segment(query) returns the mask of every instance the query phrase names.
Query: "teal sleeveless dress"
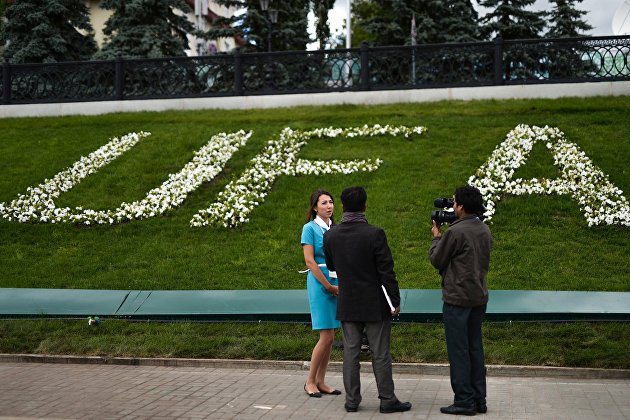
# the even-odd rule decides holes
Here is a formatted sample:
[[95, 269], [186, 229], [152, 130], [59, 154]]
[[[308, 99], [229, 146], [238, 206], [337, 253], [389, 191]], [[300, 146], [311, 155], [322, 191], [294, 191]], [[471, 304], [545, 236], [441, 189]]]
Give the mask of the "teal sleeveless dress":
[[[333, 329], [340, 327], [340, 322], [336, 318], [337, 298], [329, 293], [309, 270], [307, 277], [307, 291], [311, 315], [312, 326], [312, 330]], [[313, 220], [303, 226], [301, 241], [302, 245], [312, 245], [314, 249], [314, 256], [315, 260], [322, 272], [332, 285], [338, 285], [338, 280], [335, 278], [330, 278], [328, 269], [325, 265], [325, 259], [323, 247], [323, 236], [325, 229], [316, 224]]]

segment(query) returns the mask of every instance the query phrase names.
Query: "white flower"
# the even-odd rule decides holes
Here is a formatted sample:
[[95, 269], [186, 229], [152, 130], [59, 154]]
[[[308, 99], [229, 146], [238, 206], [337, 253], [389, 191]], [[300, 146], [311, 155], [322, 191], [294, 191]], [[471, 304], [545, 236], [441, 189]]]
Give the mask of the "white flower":
[[[506, 136], [506, 140], [495, 149], [489, 159], [469, 178], [468, 183], [479, 188], [486, 202], [486, 221], [490, 220], [495, 212], [495, 201], [499, 200], [501, 194], [509, 193], [517, 195], [528, 194], [570, 194], [583, 211], [589, 226], [602, 224], [630, 226], [630, 212], [628, 202], [620, 190], [613, 185], [605, 174], [575, 145], [566, 141], [562, 132], [556, 128], [519, 125]], [[515, 170], [524, 164], [529, 153], [537, 141], [545, 142], [546, 146], [553, 154], [554, 162], [561, 170], [561, 177], [553, 180], [533, 178], [527, 181], [521, 179], [511, 180]]]
[[190, 222], [191, 226], [198, 227], [210, 225], [229, 227], [236, 227], [249, 221], [248, 215], [262, 202], [279, 175], [292, 175], [348, 174], [359, 171], [374, 172], [381, 164], [382, 160], [329, 161], [314, 161], [297, 158], [299, 151], [311, 138], [328, 138], [364, 136], [371, 137], [388, 134], [394, 136], [402, 135], [406, 138], [426, 132], [426, 127], [386, 126], [375, 125], [371, 127], [364, 125], [363, 127], [343, 128], [320, 128], [305, 132], [288, 128], [282, 130], [278, 139], [269, 141], [263, 152], [251, 160], [251, 166], [237, 180], [230, 182], [219, 195], [217, 200], [206, 209], [199, 211]]
[[147, 137], [151, 133], [141, 132], [139, 133], [130, 133], [119, 138], [113, 138], [109, 142], [86, 157], [82, 157], [70, 167], [58, 173], [51, 180], [47, 179], [41, 184], [36, 187], [29, 187], [25, 194], [20, 195], [8, 205], [4, 203], [0, 209], [0, 216], [8, 220], [16, 219], [22, 223], [42, 221], [42, 217], [51, 223], [67, 221], [67, 215], [71, 209], [57, 209], [53, 201], [63, 193], [71, 189], [83, 179], [111, 162], [134, 146], [143, 138]]

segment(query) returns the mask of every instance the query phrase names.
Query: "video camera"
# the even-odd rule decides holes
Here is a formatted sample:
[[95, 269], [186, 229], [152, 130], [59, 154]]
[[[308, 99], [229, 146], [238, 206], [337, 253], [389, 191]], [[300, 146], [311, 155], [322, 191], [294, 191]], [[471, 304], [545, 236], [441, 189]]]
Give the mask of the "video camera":
[[[453, 210], [454, 202], [453, 198], [436, 198], [434, 201], [434, 206], [438, 208], [447, 208], [450, 210], [435, 210], [431, 212], [431, 220], [435, 221], [437, 225], [446, 224], [444, 223], [450, 224], [457, 220], [457, 216]], [[477, 216], [481, 221], [486, 217], [482, 214], [486, 212], [485, 206], [482, 206], [482, 210]]]
[[454, 204], [454, 200], [451, 198], [436, 198], [434, 201], [434, 206], [438, 208], [450, 208], [450, 210], [435, 210], [431, 212], [431, 220], [435, 221], [437, 225], [454, 222], [458, 218], [452, 208]]

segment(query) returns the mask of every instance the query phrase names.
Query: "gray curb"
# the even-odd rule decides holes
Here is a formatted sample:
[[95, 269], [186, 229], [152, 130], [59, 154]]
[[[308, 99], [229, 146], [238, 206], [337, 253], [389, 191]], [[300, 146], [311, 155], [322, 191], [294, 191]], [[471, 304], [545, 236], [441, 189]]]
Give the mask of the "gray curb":
[[[106, 357], [98, 356], [47, 355], [26, 354], [0, 354], [0, 363], [41, 363], [113, 365], [143, 366], [184, 367], [251, 369], [280, 369], [301, 371], [309, 369], [309, 362], [299, 361], [247, 360], [215, 359], [171, 358]], [[607, 369], [585, 368], [503, 365], [487, 365], [488, 376], [521, 377], [537, 377], [587, 379], [630, 379], [630, 370], [624, 369]], [[409, 363], [393, 363], [394, 373], [399, 373], [423, 375], [449, 375], [449, 364]], [[342, 362], [330, 362], [329, 371], [341, 372]], [[361, 362], [364, 369], [371, 369], [370, 362]]]

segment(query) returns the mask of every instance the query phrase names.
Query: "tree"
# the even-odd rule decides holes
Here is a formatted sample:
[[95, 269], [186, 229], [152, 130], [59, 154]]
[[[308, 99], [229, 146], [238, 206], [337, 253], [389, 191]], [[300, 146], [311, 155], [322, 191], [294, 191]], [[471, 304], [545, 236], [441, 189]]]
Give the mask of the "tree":
[[313, 10], [315, 17], [315, 26], [316, 38], [319, 42], [320, 49], [324, 49], [328, 45], [331, 36], [330, 27], [328, 21], [328, 11], [333, 8], [335, 0], [313, 0]]
[[446, 11], [440, 22], [442, 35], [444, 42], [471, 42], [481, 40], [481, 35], [479, 25], [479, 18], [478, 14], [470, 0], [445, 1]]
[[0, 40], [0, 44], [5, 44], [3, 56], [12, 63], [33, 63], [88, 60], [93, 55], [97, 48], [89, 18], [89, 12], [83, 0], [20, 0], [6, 7], [5, 14], [6, 19]]
[[505, 39], [518, 39], [539, 38], [546, 25], [543, 12], [537, 12], [525, 10], [525, 7], [532, 5], [536, 0], [483, 0], [479, 2], [481, 6], [492, 9], [492, 11], [485, 15], [480, 21], [484, 25], [483, 30], [484, 34], [489, 37], [499, 36]]
[[4, 49], [3, 32], [5, 20], [4, 15], [4, 11], [6, 7], [6, 0], [0, 0], [0, 55], [1, 57]]
[[[269, 29], [267, 13], [262, 11], [258, 0], [217, 0], [218, 4], [227, 7], [236, 7], [245, 11], [241, 14], [236, 14], [231, 17], [220, 17], [216, 19], [211, 29], [206, 32], [206, 36], [210, 39], [215, 39], [223, 37], [232, 37], [244, 40], [243, 50], [251, 52], [263, 52], [268, 50]], [[308, 22], [309, 2], [302, 0], [271, 0], [269, 8], [278, 10], [278, 18], [277, 23], [271, 25], [271, 42], [273, 51], [300, 50], [305, 50], [307, 44], [311, 42], [307, 27]]]
[[[479, 3], [485, 7], [494, 9], [480, 20], [485, 25], [481, 30], [490, 37], [494, 36], [509, 40], [520, 39], [540, 38], [541, 33], [546, 25], [544, 18], [544, 13], [525, 10], [525, 7], [532, 5], [536, 0], [484, 0]], [[544, 76], [544, 64], [548, 59], [546, 52], [539, 48], [530, 46], [525, 43], [515, 43], [504, 49], [503, 60], [503, 76], [506, 81], [519, 80], [538, 79]]]
[[[584, 48], [579, 42], [575, 43], [571, 42], [572, 48], [566, 48], [566, 43], [561, 41], [560, 44], [564, 44], [565, 48], [560, 48], [554, 51], [549, 56], [545, 63], [547, 66], [549, 77], [558, 79], [576, 77], [586, 77], [596, 71], [596, 68], [590, 60], [583, 60], [584, 55], [587, 55], [588, 48]], [[588, 12], [577, 10], [574, 3], [583, 1], [581, 0], [550, 0], [550, 2], [555, 4], [552, 10], [549, 21], [550, 27], [546, 37], [555, 38], [564, 38], [577, 37], [581, 35], [580, 31], [587, 31], [593, 28], [581, 18]]]
[[192, 22], [185, 15], [192, 11], [185, 0], [104, 0], [100, 7], [114, 12], [106, 22], [103, 32], [108, 38], [102, 50], [94, 56], [100, 59], [110, 59], [118, 57], [129, 58], [153, 58], [185, 55], [185, 51], [189, 46], [187, 34], [198, 34]]
[[353, 25], [353, 33], [359, 36], [353, 36], [353, 45], [363, 40], [367, 40], [376, 45], [411, 45], [411, 21], [414, 14], [416, 21], [416, 36], [415, 40], [417, 44], [429, 43], [460, 42], [479, 40], [478, 16], [470, 0], [358, 0], [353, 7], [354, 20]]
[[594, 28], [581, 18], [588, 13], [585, 11], [577, 10], [575, 3], [581, 3], [583, 0], [548, 0], [554, 4], [549, 20], [550, 29], [545, 36], [553, 38], [575, 37], [582, 36], [584, 31], [585, 32]]

